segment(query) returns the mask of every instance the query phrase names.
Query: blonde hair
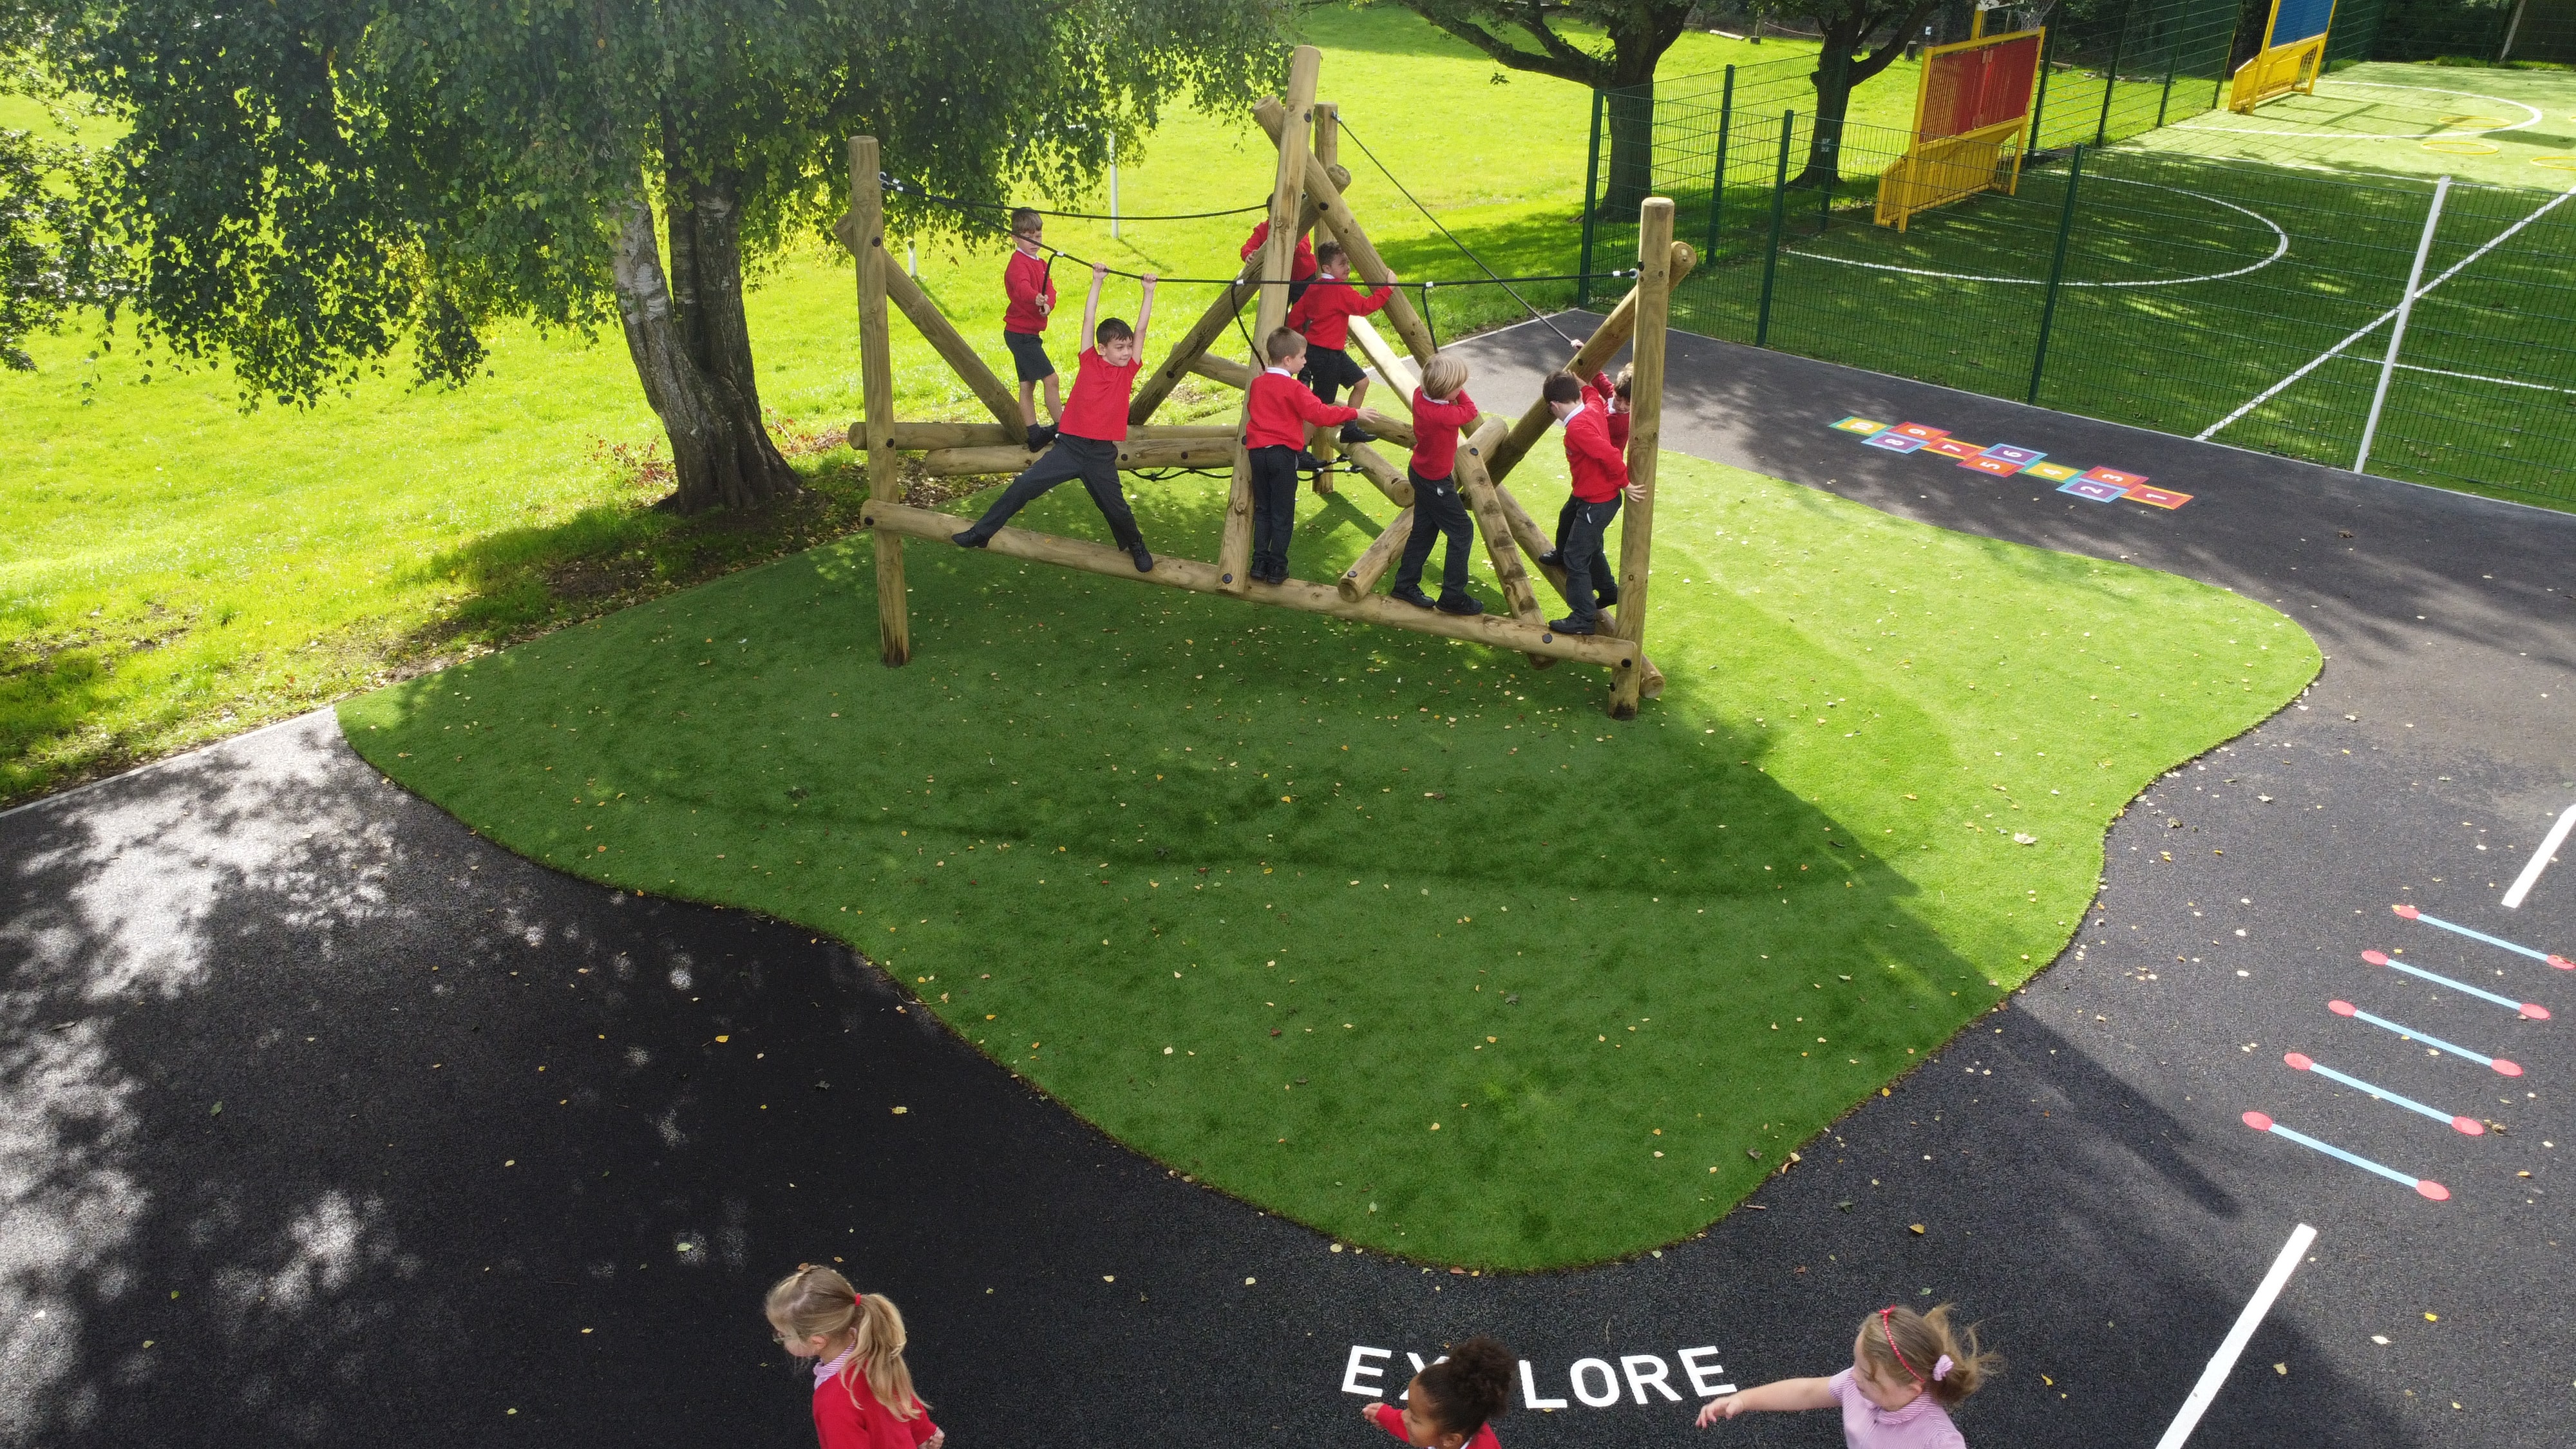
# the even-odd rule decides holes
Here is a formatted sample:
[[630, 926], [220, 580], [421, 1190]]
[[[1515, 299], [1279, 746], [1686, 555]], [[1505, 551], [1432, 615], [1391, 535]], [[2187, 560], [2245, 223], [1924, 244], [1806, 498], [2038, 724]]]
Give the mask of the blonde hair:
[[[1923, 1314], [1901, 1305], [1865, 1316], [1859, 1333], [1860, 1351], [1882, 1381], [1900, 1385], [1914, 1382], [1945, 1408], [1957, 1404], [2002, 1370], [2002, 1358], [1980, 1348], [1974, 1325], [1964, 1329], [1964, 1345], [1949, 1320], [1950, 1305], [1942, 1304]], [[1939, 1361], [1946, 1356], [1951, 1365], [1936, 1378]]]
[[1437, 353], [1421, 368], [1421, 385], [1426, 394], [1437, 400], [1446, 401], [1462, 389], [1469, 375], [1469, 366], [1464, 359], [1443, 350]]
[[903, 1354], [908, 1336], [899, 1310], [882, 1295], [860, 1295], [840, 1273], [830, 1267], [804, 1265], [768, 1290], [764, 1313], [777, 1330], [799, 1339], [822, 1338], [831, 1357], [849, 1356], [836, 1378], [856, 1406], [854, 1374], [863, 1374], [875, 1399], [898, 1420], [910, 1420], [927, 1407], [916, 1394]]

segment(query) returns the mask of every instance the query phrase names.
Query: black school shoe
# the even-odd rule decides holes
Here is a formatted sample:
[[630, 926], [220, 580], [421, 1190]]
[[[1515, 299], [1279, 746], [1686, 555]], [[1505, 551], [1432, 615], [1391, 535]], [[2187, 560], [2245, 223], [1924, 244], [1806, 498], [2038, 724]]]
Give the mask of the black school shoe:
[[1562, 567], [1561, 553], [1552, 549], [1538, 554], [1535, 561], [1542, 567]]
[[1146, 546], [1140, 541], [1131, 548], [1130, 553], [1138, 572], [1150, 572], [1154, 566], [1154, 559]]
[[1604, 585], [1596, 589], [1596, 596], [1599, 606], [1604, 608], [1615, 606], [1619, 600], [1619, 591], [1615, 585]]
[[1366, 443], [1374, 441], [1374, 435], [1355, 421], [1343, 423], [1338, 435], [1339, 441], [1346, 444]]
[[1390, 590], [1389, 598], [1422, 609], [1431, 609], [1436, 607], [1434, 600], [1423, 592], [1418, 586], [1408, 585]]
[[951, 535], [951, 542], [961, 547], [980, 549], [985, 547], [989, 540], [971, 528]]
[[1055, 426], [1032, 424], [1027, 427], [1025, 438], [1026, 450], [1033, 453], [1043, 451], [1049, 447], [1057, 435], [1058, 430]]
[[1481, 602], [1468, 594], [1444, 594], [1435, 605], [1439, 612], [1457, 616], [1476, 616], [1485, 613], [1485, 608]]
[[1578, 619], [1570, 617], [1549, 622], [1548, 628], [1554, 633], [1579, 636], [1588, 636], [1594, 633], [1594, 621], [1587, 619]]

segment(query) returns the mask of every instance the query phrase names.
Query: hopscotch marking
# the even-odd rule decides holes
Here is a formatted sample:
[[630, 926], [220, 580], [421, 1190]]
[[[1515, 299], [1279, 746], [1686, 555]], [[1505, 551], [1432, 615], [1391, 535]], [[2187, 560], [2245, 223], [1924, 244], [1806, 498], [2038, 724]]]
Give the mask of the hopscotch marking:
[[2339, 999], [2328, 1002], [2329, 1010], [2338, 1015], [2359, 1020], [2396, 1034], [2401, 1040], [2420, 1042], [2429, 1048], [2450, 1053], [2479, 1063], [2506, 1077], [2520, 1077], [2524, 1069], [2512, 1061], [2485, 1055], [2362, 1010], [2351, 1003]]
[[2576, 961], [2515, 943], [2423, 913], [2416, 906], [2400, 903], [2392, 906], [2392, 911], [2403, 919], [2436, 926], [2545, 963], [2559, 970], [2576, 970]]
[[2532, 1003], [2521, 1002], [2397, 960], [2385, 952], [2371, 950], [2361, 953], [2361, 959], [2371, 965], [2388, 967], [2449, 988], [2505, 1007], [2533, 1020], [2549, 1020], [2551, 1015], [2546, 1008]]
[[2255, 1130], [2286, 1138], [2324, 1154], [2410, 1187], [2420, 1195], [2434, 1201], [2446, 1201], [2450, 1196], [2449, 1190], [2440, 1183], [2427, 1179], [2421, 1179], [2278, 1124], [2260, 1111], [2247, 1111], [2240, 1117], [2244, 1123]]
[[2483, 1136], [2486, 1128], [2476, 1119], [2442, 1111], [2326, 1066], [2298, 1051], [2285, 1054], [2284, 1060], [2292, 1069], [2325, 1077], [2381, 1100], [2444, 1123], [2465, 1135]]
[[[2335, 358], [2398, 315], [2400, 307], [2393, 306], [2195, 436], [2194, 441], [2206, 441], [2291, 386], [2328, 361]], [[2561, 204], [2576, 194], [2576, 188], [2557, 194], [2413, 293], [2419, 300]]]
[[[2572, 805], [2558, 817], [2536, 852], [2501, 900], [2503, 906], [2510, 909], [2518, 908], [2545, 868], [2576, 827], [2576, 805]], [[2552, 964], [2563, 964], [2553, 959]]]
[[2231, 1330], [2220, 1345], [2155, 1449], [2180, 1449], [2222, 1387], [2247, 1344], [2317, 1236], [2315, 1228], [2301, 1222], [2296, 1227]]

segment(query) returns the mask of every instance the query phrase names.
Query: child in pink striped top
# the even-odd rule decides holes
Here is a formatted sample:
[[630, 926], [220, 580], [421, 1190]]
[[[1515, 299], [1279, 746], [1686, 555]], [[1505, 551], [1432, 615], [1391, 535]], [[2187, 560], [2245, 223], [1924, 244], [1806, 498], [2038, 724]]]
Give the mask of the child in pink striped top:
[[2001, 1368], [2000, 1358], [1980, 1349], [1973, 1327], [1967, 1330], [1963, 1344], [1949, 1322], [1948, 1304], [1922, 1314], [1897, 1305], [1865, 1317], [1853, 1346], [1853, 1366], [1830, 1377], [1781, 1380], [1710, 1402], [1697, 1416], [1700, 1427], [1749, 1412], [1840, 1408], [1848, 1449], [1966, 1449], [1966, 1442], [1947, 1413]]

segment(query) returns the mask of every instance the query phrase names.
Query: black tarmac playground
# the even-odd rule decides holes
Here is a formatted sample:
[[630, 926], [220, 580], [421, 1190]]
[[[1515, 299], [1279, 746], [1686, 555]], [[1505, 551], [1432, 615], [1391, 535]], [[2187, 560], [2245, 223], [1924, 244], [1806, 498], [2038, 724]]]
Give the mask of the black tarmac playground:
[[[2162, 778], [2111, 830], [2104, 890], [2069, 954], [1697, 1239], [1570, 1274], [1485, 1279], [1357, 1253], [1192, 1183], [1111, 1143], [956, 1040], [847, 949], [743, 914], [614, 894], [506, 855], [373, 773], [321, 713], [0, 816], [0, 1443], [11, 1445], [810, 1445], [806, 1377], [770, 1345], [756, 1303], [777, 1272], [825, 1257], [906, 1309], [920, 1384], [957, 1447], [1376, 1443], [1351, 1410], [1469, 1331], [1496, 1332], [1528, 1362], [1506, 1445], [1833, 1445], [1829, 1414], [1689, 1426], [1704, 1392], [1840, 1367], [1863, 1312], [1954, 1300], [2011, 1363], [1958, 1417], [1973, 1445], [2155, 1445], [2295, 1227], [2318, 1235], [2201, 1423], [2192, 1444], [2555, 1446], [2576, 1403], [2567, 1159], [2576, 1158], [2576, 974], [2391, 912], [2394, 904], [2562, 956], [2576, 953], [2576, 862], [2546, 869], [2519, 910], [2498, 903], [2576, 790], [2576, 517], [2411, 487], [1676, 334], [1664, 444], [1965, 532], [2144, 564], [2241, 591], [2298, 618], [2329, 656], [2316, 687], [2261, 728]], [[2194, 500], [2178, 511], [2102, 503], [1865, 447], [1828, 426], [1849, 414], [1921, 423], [2138, 472]], [[1481, 394], [1525, 398], [1564, 345], [1536, 323], [1468, 342]], [[2247, 1111], [2448, 1191], [2445, 1202], [2242, 1121]], [[2284, 1063], [2288, 1051], [2479, 1125], [2477, 1136]], [[2403, 948], [2405, 963], [2553, 1013], [2547, 1021], [2359, 958]], [[2515, 1078], [2423, 1042], [2423, 1034], [2519, 1065]], [[461, 1086], [519, 1079], [507, 1098]]]

